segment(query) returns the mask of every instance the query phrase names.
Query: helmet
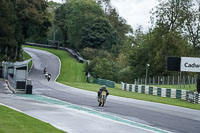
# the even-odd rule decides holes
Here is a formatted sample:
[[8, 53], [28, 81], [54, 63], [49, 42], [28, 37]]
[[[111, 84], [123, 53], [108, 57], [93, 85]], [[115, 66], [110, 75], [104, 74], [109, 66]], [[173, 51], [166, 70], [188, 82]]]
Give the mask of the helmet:
[[106, 86], [104, 85], [103, 84], [102, 89], [106, 89]]

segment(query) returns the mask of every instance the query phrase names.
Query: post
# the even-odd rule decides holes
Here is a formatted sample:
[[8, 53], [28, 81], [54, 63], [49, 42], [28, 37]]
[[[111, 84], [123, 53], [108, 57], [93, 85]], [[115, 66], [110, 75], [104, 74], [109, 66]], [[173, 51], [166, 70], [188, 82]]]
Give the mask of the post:
[[168, 85], [171, 83], [169, 81], [170, 77], [168, 76], [167, 86]]
[[180, 70], [180, 89], [182, 84], [181, 72]]
[[194, 77], [192, 77], [192, 84], [194, 84]]
[[54, 33], [54, 40], [53, 38], [55, 44], [55, 37], [57, 30], [55, 30]]
[[151, 80], [149, 76], [147, 84], [150, 85], [151, 84]]
[[180, 87], [179, 75], [178, 78], [178, 87]]
[[146, 74], [145, 81], [145, 85], [147, 85], [147, 80], [148, 72], [148, 68], [150, 65], [151, 64], [146, 64]]
[[165, 83], [165, 77], [163, 75], [163, 81], [162, 79], [163, 84], [162, 82], [163, 86]]
[[189, 83], [187, 84], [189, 84], [189, 88], [191, 88], [190, 77], [188, 74], [188, 79]]

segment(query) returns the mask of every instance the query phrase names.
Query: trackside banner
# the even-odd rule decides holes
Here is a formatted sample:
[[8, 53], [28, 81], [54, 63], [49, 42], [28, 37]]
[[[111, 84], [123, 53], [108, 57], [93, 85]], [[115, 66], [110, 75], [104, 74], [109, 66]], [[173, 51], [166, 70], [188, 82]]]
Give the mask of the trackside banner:
[[181, 57], [181, 71], [194, 72], [200, 72], [200, 58], [185, 57]]

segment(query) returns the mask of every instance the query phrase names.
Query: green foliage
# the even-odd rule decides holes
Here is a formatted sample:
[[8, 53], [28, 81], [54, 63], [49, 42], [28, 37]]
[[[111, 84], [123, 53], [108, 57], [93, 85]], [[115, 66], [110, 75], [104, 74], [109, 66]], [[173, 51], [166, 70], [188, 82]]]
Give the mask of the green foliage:
[[0, 9], [0, 14], [1, 12], [0, 19], [1, 19], [0, 24], [1, 29], [0, 32], [0, 60], [6, 60], [13, 61], [20, 60], [21, 56], [21, 44], [23, 44], [26, 39], [32, 40], [33, 41], [44, 40], [46, 37], [46, 33], [47, 29], [50, 24], [47, 17], [46, 16], [46, 8], [47, 6], [45, 0], [32, 1], [26, 0], [10, 0], [4, 1], [6, 0], [1, 0], [0, 3], [1, 8]]
[[132, 30], [131, 26], [126, 23], [126, 20], [121, 17], [120, 17], [115, 8], [112, 8], [108, 14], [107, 12], [107, 17], [113, 28], [114, 28], [117, 33], [119, 40], [121, 43], [122, 46], [124, 42], [127, 38], [127, 34], [129, 34], [133, 33], [133, 28]]
[[10, 0], [1, 0], [0, 3], [0, 21], [1, 19], [0, 24], [1, 29], [0, 32], [0, 61], [3, 60], [11, 60], [16, 59], [16, 51], [15, 51], [17, 46], [17, 42], [15, 38], [15, 22], [16, 18], [14, 14], [14, 6], [12, 1]]
[[[21, 29], [17, 30], [23, 35], [24, 38], [18, 39], [22, 41], [23, 41], [23, 39], [30, 41], [38, 42], [46, 40], [47, 32], [49, 25], [50, 27], [50, 22], [48, 19], [46, 10], [47, 6], [47, 2], [44, 0], [31, 1], [25, 0], [17, 0], [15, 4], [16, 6], [16, 13], [18, 20], [18, 25]], [[21, 41], [20, 43], [22, 43]]]
[[169, 74], [166, 69], [166, 64], [168, 55], [169, 56], [188, 56], [189, 54], [189, 49], [187, 41], [183, 39], [179, 32], [172, 32], [164, 33], [162, 32], [162, 28], [155, 28], [153, 31], [145, 35], [144, 33], [143, 38], [143, 39], [141, 44], [137, 46], [134, 46], [133, 51], [130, 56], [129, 60], [131, 67], [132, 73], [134, 78], [143, 77], [145, 76], [146, 68], [146, 64], [150, 64], [149, 71], [150, 76], [161, 75]]
[[65, 41], [68, 47], [73, 47], [71, 48], [79, 49], [79, 47], [81, 40], [81, 31], [83, 27], [87, 25], [91, 25], [91, 23], [95, 18], [103, 16], [103, 12], [99, 5], [92, 0], [70, 0], [64, 4], [59, 8], [56, 11], [56, 19], [61, 30], [62, 30]]
[[128, 56], [125, 55], [125, 53], [121, 52], [118, 56], [117, 60], [116, 60], [122, 68], [126, 68], [128, 65], [128, 61], [127, 63]]
[[108, 59], [109, 58], [100, 58], [98, 57], [94, 59], [89, 66], [90, 69], [89, 70], [91, 73], [95, 78], [99, 78], [111, 80], [118, 81], [118, 79], [117, 75], [119, 70], [119, 66], [113, 61]]
[[[127, 25], [125, 20], [121, 17], [119, 15], [115, 9], [111, 5], [109, 0], [104, 0], [96, 2], [92, 0], [68, 0], [62, 5], [56, 9], [56, 26], [58, 26], [61, 31], [64, 40], [65, 46], [81, 51], [81, 54], [87, 59], [92, 60], [91, 63], [85, 70], [91, 72], [92, 76], [97, 77], [118, 81], [119, 81], [119, 71], [123, 66], [127, 67], [128, 65], [127, 61], [125, 62], [128, 58], [128, 54], [124, 54], [125, 57], [123, 61], [121, 59], [118, 63], [115, 58], [117, 58], [120, 52], [123, 45], [127, 45], [131, 43], [128, 36], [126, 34], [132, 33], [132, 28], [128, 25]], [[105, 67], [108, 70], [104, 71]], [[96, 64], [94, 63], [99, 62]]]
[[89, 47], [82, 49], [81, 54], [84, 58], [88, 60], [92, 60], [96, 55], [98, 51], [99, 50], [92, 48], [87, 48]]
[[166, 1], [160, 1], [159, 6], [158, 6], [154, 9], [156, 10], [152, 12], [152, 20], [154, 19], [156, 21], [155, 24], [156, 26], [162, 24], [163, 24], [165, 29], [168, 31], [182, 31], [182, 27], [183, 28], [186, 21], [189, 17], [189, 10], [192, 6], [192, 1], [190, 0], [168, 0]]
[[50, 1], [46, 4], [48, 4], [47, 11], [47, 16], [52, 25], [48, 29], [47, 35], [48, 43], [49, 45], [49, 41], [50, 42], [54, 43], [54, 33], [55, 35], [55, 41], [59, 40], [59, 43], [63, 43], [63, 36], [60, 29], [55, 23], [55, 10], [59, 8], [61, 5], [60, 3], [52, 2], [54, 1]]
[[[180, 57], [185, 56], [194, 56], [198, 50], [192, 50], [192, 45], [196, 45], [198, 38], [195, 34], [199, 32], [198, 31], [197, 19], [194, 19], [195, 14], [194, 7], [191, 1], [187, 0], [180, 1], [178, 0], [169, 0], [165, 1], [160, 1], [160, 4], [156, 7], [152, 13], [152, 18], [155, 22], [152, 21], [153, 27], [147, 33], [143, 33], [140, 27], [134, 33], [132, 39], [128, 39], [122, 50], [121, 50], [117, 60], [121, 66], [126, 67], [130, 65], [130, 71], [131, 75], [129, 75], [129, 79], [134, 78], [138, 78], [145, 77], [146, 69], [146, 64], [150, 64], [148, 75], [150, 76], [163, 75], [168, 75], [173, 74], [166, 70], [166, 64], [168, 56], [176, 56]], [[191, 33], [196, 33], [191, 36], [194, 42], [194, 43], [189, 42], [188, 34], [193, 34]], [[191, 29], [189, 31], [185, 30], [185, 26]], [[129, 63], [128, 63], [122, 61], [127, 60], [127, 56]], [[174, 72], [173, 75], [178, 73]]]
[[[193, 55], [197, 55], [196, 56], [199, 54], [199, 50], [196, 49], [200, 47], [198, 45], [200, 41], [200, 35], [199, 37], [200, 31], [200, 24], [199, 26], [200, 20], [199, 12], [200, 10], [200, 5], [198, 1], [184, 0], [169, 0], [165, 1], [161, 1], [159, 5], [155, 9], [152, 13], [152, 17], [151, 18], [153, 25], [155, 25], [155, 27], [162, 27], [165, 32], [178, 32], [190, 41], [190, 42], [193, 46]], [[196, 5], [194, 4], [195, 2], [196, 4]]]
[[[28, 53], [27, 53], [24, 51], [22, 52], [23, 60], [24, 61], [32, 58], [31, 57]], [[28, 70], [29, 72], [32, 66], [32, 59], [28, 64]]]
[[81, 33], [81, 47], [88, 47], [102, 49], [111, 49], [112, 47], [112, 45], [116, 45], [118, 42], [118, 38], [117, 34], [114, 30], [112, 26], [110, 24], [108, 20], [104, 18], [98, 18], [94, 20], [93, 19], [92, 25], [90, 24], [87, 25], [82, 28]]
[[122, 81], [126, 83], [131, 83], [135, 80], [131, 77], [134, 75], [132, 75], [130, 67], [128, 67], [130, 66], [126, 67], [122, 69], [118, 72], [118, 79], [119, 77], [118, 81]]

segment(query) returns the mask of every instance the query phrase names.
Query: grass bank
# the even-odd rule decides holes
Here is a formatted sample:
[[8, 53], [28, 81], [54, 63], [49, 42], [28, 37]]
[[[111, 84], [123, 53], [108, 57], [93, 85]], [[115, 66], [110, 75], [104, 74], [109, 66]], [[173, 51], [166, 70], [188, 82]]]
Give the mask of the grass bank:
[[16, 111], [1, 105], [0, 106], [0, 133], [45, 133], [64, 133], [66, 132], [57, 129], [49, 124], [36, 119], [31, 117], [27, 115]]
[[[27, 54], [24, 50], [22, 54], [23, 54], [23, 60], [27, 60], [32, 58], [31, 57], [28, 53]], [[32, 59], [28, 64], [28, 71], [30, 71], [32, 64]]]
[[[78, 88], [91, 91], [97, 92], [97, 91], [100, 87], [100, 85], [94, 84], [90, 83], [92, 84], [85, 83], [84, 68], [84, 64], [79, 63], [68, 54], [65, 51], [52, 49], [43, 48], [35, 47], [31, 46], [32, 49], [33, 48], [44, 50], [48, 51], [56, 55], [61, 59], [62, 65], [61, 69], [61, 73], [57, 81], [66, 85], [72, 86]], [[111, 95], [112, 95], [129, 98], [142, 100], [160, 103], [173, 105], [178, 106], [195, 109], [200, 110], [200, 106], [199, 104], [195, 104], [189, 103], [179, 99], [165, 98], [157, 96], [149, 95], [145, 94], [141, 94], [123, 91], [121, 89], [121, 85], [117, 83], [115, 88], [108, 88], [109, 91]], [[67, 75], [70, 73], [72, 75]], [[72, 65], [70, 62], [72, 62], [73, 61]], [[30, 46], [26, 46], [26, 47], [30, 47]]]

